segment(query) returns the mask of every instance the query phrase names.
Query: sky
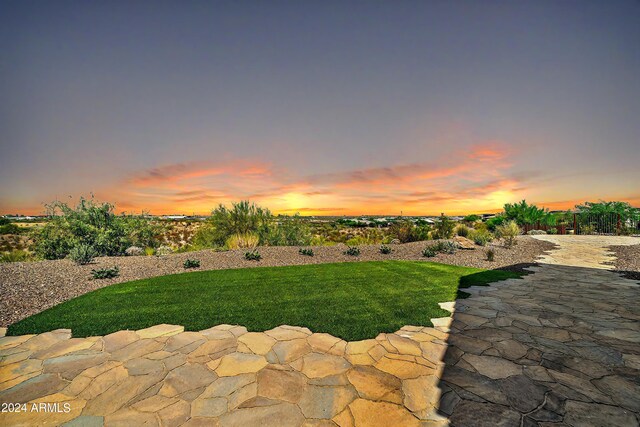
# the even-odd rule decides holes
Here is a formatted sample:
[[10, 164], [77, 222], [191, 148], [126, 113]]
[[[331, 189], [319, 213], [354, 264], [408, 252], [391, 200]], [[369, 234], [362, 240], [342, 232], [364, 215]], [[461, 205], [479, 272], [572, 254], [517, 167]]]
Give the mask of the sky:
[[421, 215], [490, 212], [522, 199], [553, 209], [565, 209], [587, 200], [621, 200], [640, 205], [640, 1], [460, 1], [94, 1], [90, 2], [2, 0], [0, 12], [0, 213], [41, 214], [47, 202], [90, 196], [115, 203], [117, 211], [163, 214], [204, 214], [219, 205], [247, 198], [278, 213], [312, 215]]

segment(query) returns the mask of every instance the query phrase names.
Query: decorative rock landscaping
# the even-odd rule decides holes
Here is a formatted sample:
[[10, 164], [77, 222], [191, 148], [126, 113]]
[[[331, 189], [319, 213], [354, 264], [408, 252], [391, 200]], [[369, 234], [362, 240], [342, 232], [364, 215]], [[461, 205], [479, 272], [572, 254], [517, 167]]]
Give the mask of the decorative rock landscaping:
[[568, 236], [539, 236], [560, 246], [524, 279], [511, 279], [486, 287], [468, 288], [471, 298], [440, 304], [454, 316], [433, 320], [434, 327], [405, 326], [397, 332], [362, 341], [348, 342], [324, 333], [313, 333], [304, 327], [282, 326], [263, 332], [248, 332], [243, 326], [221, 325], [200, 332], [185, 332], [181, 326], [161, 325], [136, 331], [121, 331], [103, 337], [73, 338], [70, 330], [58, 330], [37, 335], [0, 337], [0, 402], [14, 410], [0, 414], [0, 425], [30, 425], [105, 426], [119, 425], [294, 426], [424, 426], [447, 425], [464, 426], [637, 425], [640, 418], [640, 285], [606, 269], [602, 263], [611, 260], [605, 246], [638, 243], [638, 239]]

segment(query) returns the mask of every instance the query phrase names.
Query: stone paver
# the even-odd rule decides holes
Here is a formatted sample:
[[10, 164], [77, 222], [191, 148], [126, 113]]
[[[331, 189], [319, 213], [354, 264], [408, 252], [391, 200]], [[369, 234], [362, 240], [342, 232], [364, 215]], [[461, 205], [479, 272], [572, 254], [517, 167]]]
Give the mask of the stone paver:
[[640, 243], [640, 239], [609, 238], [586, 236], [539, 236], [560, 245], [522, 280], [514, 279], [468, 290], [470, 298], [441, 304], [453, 316], [433, 320], [434, 327], [405, 326], [397, 332], [358, 342], [348, 342], [324, 333], [314, 333], [306, 328], [284, 325], [265, 332], [248, 332], [243, 326], [219, 325], [200, 332], [184, 332], [183, 326], [159, 325], [136, 331], [121, 331], [104, 337], [72, 338], [68, 329], [21, 337], [0, 337], [0, 403], [24, 403], [25, 412], [0, 413], [0, 425], [94, 425], [249, 426], [258, 425], [297, 426], [466, 426], [637, 425], [640, 418], [640, 322], [639, 285], [608, 270], [612, 254], [605, 249], [608, 245]]

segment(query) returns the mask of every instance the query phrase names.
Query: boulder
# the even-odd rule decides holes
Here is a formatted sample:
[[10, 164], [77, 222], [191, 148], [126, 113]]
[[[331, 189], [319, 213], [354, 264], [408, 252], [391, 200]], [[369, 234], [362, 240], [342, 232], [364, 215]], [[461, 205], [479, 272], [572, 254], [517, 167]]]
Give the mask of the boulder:
[[475, 249], [475, 245], [474, 242], [467, 238], [461, 236], [457, 236], [453, 238], [453, 241], [457, 244], [460, 249], [464, 249], [471, 250]]

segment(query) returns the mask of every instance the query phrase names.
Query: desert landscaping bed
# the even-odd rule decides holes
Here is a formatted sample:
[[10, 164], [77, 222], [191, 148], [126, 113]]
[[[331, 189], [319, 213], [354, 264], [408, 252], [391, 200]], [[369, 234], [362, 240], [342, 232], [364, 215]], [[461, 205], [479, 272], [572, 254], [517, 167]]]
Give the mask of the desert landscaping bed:
[[626, 246], [612, 246], [608, 248], [615, 254], [617, 259], [613, 264], [616, 271], [621, 272], [625, 278], [640, 281], [640, 244], [636, 245]]
[[[360, 246], [361, 254], [357, 257], [343, 254], [347, 246], [342, 245], [313, 247], [315, 255], [311, 257], [298, 254], [298, 247], [262, 247], [258, 249], [263, 258], [259, 261], [248, 261], [244, 259], [244, 250], [221, 252], [207, 250], [162, 256], [100, 257], [88, 265], [80, 266], [67, 259], [63, 260], [0, 264], [0, 292], [2, 299], [0, 306], [0, 326], [5, 326], [77, 296], [115, 283], [185, 272], [183, 264], [186, 259], [198, 259], [201, 266], [198, 270], [208, 270], [253, 267], [384, 260], [418, 260], [439, 262], [448, 264], [489, 269], [502, 268], [519, 271], [523, 264], [534, 263], [539, 256], [555, 246], [551, 243], [537, 240], [527, 236], [519, 236], [517, 245], [508, 249], [497, 244], [491, 244], [484, 248], [478, 247], [474, 250], [460, 250], [453, 254], [440, 254], [431, 258], [424, 258], [421, 253], [425, 246], [434, 242], [417, 242], [392, 246], [393, 253], [385, 255], [380, 253], [378, 245]], [[119, 266], [120, 274], [116, 279], [90, 280], [92, 268]], [[495, 258], [493, 262], [486, 261], [486, 249], [495, 250]]]

